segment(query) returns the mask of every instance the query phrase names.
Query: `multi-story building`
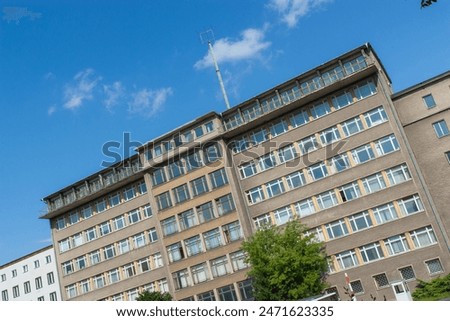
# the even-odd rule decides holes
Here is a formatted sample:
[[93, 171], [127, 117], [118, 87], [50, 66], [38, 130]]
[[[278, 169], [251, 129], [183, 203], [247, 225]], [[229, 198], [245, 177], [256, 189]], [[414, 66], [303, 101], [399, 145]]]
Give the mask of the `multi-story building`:
[[[426, 170], [422, 171], [420, 157], [414, 155], [414, 145], [408, 141], [408, 117], [421, 119], [420, 110], [409, 112], [407, 98], [417, 93], [415, 87], [392, 98], [390, 79], [372, 47], [366, 44], [219, 114], [212, 112], [155, 139], [137, 149], [137, 154], [46, 197], [48, 212], [43, 218], [50, 219], [64, 299], [75, 300], [133, 300], [142, 289], [170, 291], [176, 300], [251, 300], [251, 282], [246, 275], [245, 255], [240, 249], [241, 242], [264, 224], [282, 225], [292, 219], [299, 219], [325, 244], [329, 260], [328, 284], [345, 300], [345, 287], [350, 286], [356, 296], [366, 300], [375, 297], [391, 300], [407, 298], [417, 279], [427, 279], [449, 271], [448, 221], [445, 217], [445, 198], [439, 203], [433, 193], [446, 193], [441, 182], [434, 189], [428, 185]], [[435, 111], [446, 113], [445, 104]], [[436, 98], [440, 85], [436, 79]], [[347, 286], [345, 273], [351, 281]], [[393, 103], [399, 104], [399, 113]]]
[[0, 285], [1, 301], [56, 301], [61, 300], [61, 295], [54, 250], [53, 246], [48, 246], [4, 265], [0, 266]]

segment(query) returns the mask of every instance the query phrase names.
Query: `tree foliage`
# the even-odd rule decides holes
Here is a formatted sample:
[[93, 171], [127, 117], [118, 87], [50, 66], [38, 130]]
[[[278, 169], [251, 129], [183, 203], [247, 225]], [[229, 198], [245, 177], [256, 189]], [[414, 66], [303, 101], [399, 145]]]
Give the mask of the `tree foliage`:
[[427, 7], [431, 5], [436, 2], [438, 1], [436, 0], [421, 0], [421, 8]]
[[434, 301], [439, 300], [450, 297], [450, 274], [444, 277], [440, 277], [436, 278], [429, 282], [424, 282], [426, 281], [419, 280], [416, 288], [412, 295], [413, 299], [416, 301]]
[[250, 270], [248, 274], [252, 279], [255, 299], [261, 301], [278, 300], [276, 301], [298, 300], [319, 294], [326, 288], [325, 278], [327, 267], [327, 260], [323, 243], [317, 242], [313, 235], [306, 236], [306, 227], [297, 221], [292, 221], [282, 227], [268, 226], [258, 231], [247, 241], [243, 242], [242, 248], [248, 255], [247, 260], [250, 265]]
[[153, 292], [145, 291], [141, 293], [140, 293], [136, 300], [137, 301], [172, 301], [172, 297], [170, 293], [166, 292], [165, 293], [157, 292]]

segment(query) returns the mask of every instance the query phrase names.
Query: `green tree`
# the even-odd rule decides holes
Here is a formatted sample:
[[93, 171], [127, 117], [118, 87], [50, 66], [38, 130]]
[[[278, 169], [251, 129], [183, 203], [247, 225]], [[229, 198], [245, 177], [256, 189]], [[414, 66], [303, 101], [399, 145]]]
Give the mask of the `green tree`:
[[306, 227], [296, 220], [288, 223], [284, 227], [268, 226], [258, 231], [248, 240], [243, 242], [242, 248], [247, 254], [247, 260], [250, 265], [249, 275], [252, 279], [255, 299], [262, 301], [276, 300], [281, 301], [298, 300], [322, 293], [326, 286], [325, 279], [327, 268], [327, 260], [323, 243], [317, 242], [313, 235], [305, 235]]
[[412, 294], [413, 299], [416, 301], [434, 301], [439, 300], [450, 297], [450, 274], [444, 277], [439, 277], [427, 282], [418, 279], [418, 284], [415, 290]]
[[136, 300], [137, 301], [172, 301], [172, 297], [170, 293], [166, 292], [165, 293], [157, 292], [153, 292], [145, 291], [141, 293], [140, 293]]
[[423, 8], [431, 5], [436, 2], [438, 1], [436, 0], [421, 0], [421, 8]]

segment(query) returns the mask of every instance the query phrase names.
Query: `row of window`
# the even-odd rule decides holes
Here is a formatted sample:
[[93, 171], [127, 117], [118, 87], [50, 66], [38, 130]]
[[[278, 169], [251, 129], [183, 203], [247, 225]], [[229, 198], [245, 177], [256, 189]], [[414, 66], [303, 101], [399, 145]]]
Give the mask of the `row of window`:
[[217, 278], [237, 271], [245, 268], [248, 266], [245, 262], [245, 254], [242, 250], [207, 261], [176, 272], [172, 273], [175, 289], [178, 290]]
[[219, 159], [222, 155], [219, 145], [217, 144], [210, 144], [205, 147], [202, 152], [199, 150], [194, 151], [194, 152], [175, 161], [171, 161], [165, 166], [157, 168], [151, 174], [153, 186], [156, 186], [178, 177], [194, 170], [202, 167], [206, 164], [214, 162]]
[[[288, 116], [280, 118], [269, 125], [261, 127], [256, 130], [233, 141], [231, 145], [233, 152], [237, 153], [280, 135], [288, 131], [304, 125], [314, 119], [324, 116], [332, 111], [328, 100], [324, 100], [308, 109], [302, 109]], [[337, 110], [347, 106], [353, 102], [353, 96], [350, 92], [346, 91], [338, 96], [334, 96], [330, 99], [333, 103], [333, 110]], [[342, 124], [343, 133], [348, 137], [358, 131], [362, 130], [362, 121], [365, 118], [360, 118], [359, 121], [355, 120], [352, 124], [349, 119], [346, 125]], [[370, 90], [366, 92], [371, 95], [376, 93], [376, 89], [371, 81], [360, 86], [369, 86]], [[366, 116], [366, 128], [374, 125], [374, 122]], [[327, 138], [326, 133], [320, 138]], [[355, 87], [355, 90], [359, 89], [360, 87]], [[385, 113], [382, 117], [386, 118]], [[330, 142], [322, 142], [326, 144]]]
[[225, 215], [234, 211], [235, 210], [235, 206], [231, 193], [218, 198], [213, 202], [211, 201], [204, 204], [200, 205], [195, 208], [184, 211], [161, 221], [162, 230], [165, 237], [173, 234], [193, 227], [197, 225]]
[[343, 63], [343, 65], [337, 65], [322, 73], [300, 83], [296, 82], [295, 84], [277, 92], [273, 95], [256, 101], [251, 106], [239, 109], [234, 113], [226, 117], [223, 121], [226, 130], [234, 128], [246, 122], [248, 122], [261, 116], [262, 115], [311, 93], [323, 87], [331, 84], [346, 76], [366, 67], [367, 65], [363, 56], [360, 56], [349, 61]]
[[[217, 301], [215, 300], [224, 301], [247, 301], [254, 300], [253, 289], [251, 279], [247, 279], [236, 284], [232, 284], [198, 294], [195, 297], [193, 296], [182, 299], [182, 301]], [[238, 291], [235, 291], [237, 287]]]
[[[347, 184], [305, 199], [278, 209], [274, 211], [255, 217], [254, 221], [256, 228], [260, 228], [267, 224], [271, 225], [273, 224], [280, 225], [284, 224], [295, 216], [301, 218], [317, 213], [319, 211], [327, 209], [381, 190], [401, 183], [411, 178], [409, 171], [406, 165], [400, 165]], [[389, 180], [389, 186], [385, 183]]]
[[380, 157], [397, 150], [399, 147], [394, 135], [390, 135], [379, 140], [374, 143], [370, 143], [352, 150], [336, 156], [326, 161], [320, 162], [303, 169], [253, 188], [245, 192], [249, 205], [254, 204], [279, 195], [289, 190], [295, 189], [328, 176], [342, 171], [358, 164], [364, 163], [375, 158], [372, 145], [377, 149], [377, 156]]
[[117, 216], [110, 220], [103, 222], [88, 229], [70, 236], [58, 242], [60, 254], [71, 249], [82, 245], [85, 243], [90, 242], [109, 234], [114, 231], [120, 230], [130, 225], [137, 223], [142, 220], [152, 216], [152, 211], [150, 205], [148, 204], [140, 208], [135, 209], [127, 213]]
[[147, 188], [144, 180], [128, 186], [121, 191], [116, 191], [109, 194], [108, 195], [97, 200], [88, 205], [71, 212], [67, 215], [61, 216], [54, 221], [56, 230], [60, 230], [77, 223], [82, 220], [90, 218], [92, 215], [101, 213], [110, 208], [117, 206], [122, 203], [130, 200], [139, 195], [147, 193]]
[[[276, 166], [293, 160], [308, 153], [318, 149], [322, 146], [332, 143], [364, 130], [361, 119], [371, 119], [367, 123], [367, 129], [388, 120], [383, 107], [378, 107], [362, 115], [344, 122], [337, 126], [327, 129], [320, 133], [314, 134], [303, 139], [295, 143], [287, 145], [263, 156], [239, 166], [239, 169], [241, 178], [247, 178]], [[398, 143], [394, 146], [388, 146], [389, 141], [385, 142], [380, 140], [380, 144], [375, 146], [380, 155], [389, 152], [388, 147], [398, 149]], [[358, 152], [353, 155], [355, 164], [359, 162]]]
[[243, 233], [239, 221], [236, 221], [213, 229], [205, 232], [200, 235], [196, 235], [170, 245], [166, 247], [168, 257], [170, 262], [175, 262], [204, 252], [244, 238], [243, 237]]
[[94, 290], [102, 288], [106, 286], [111, 285], [125, 279], [131, 278], [136, 275], [144, 273], [163, 266], [163, 261], [160, 253], [156, 253], [148, 257], [143, 258], [139, 260], [131, 262], [123, 266], [119, 267], [113, 269], [86, 279], [79, 281], [78, 283], [72, 284], [66, 287], [66, 293], [68, 298], [72, 298], [78, 295], [82, 295]]
[[[33, 262], [34, 269], [36, 269], [40, 268], [41, 264], [39, 259], [35, 260]], [[22, 264], [22, 273], [26, 273], [29, 271], [29, 267], [28, 264], [24, 264], [23, 266]], [[13, 278], [17, 277], [18, 273], [17, 269], [12, 269], [11, 272], [11, 277]], [[52, 262], [52, 258], [50, 254], [45, 257], [45, 261], [47, 265], [48, 264]], [[7, 280], [7, 276], [6, 273], [2, 273], [4, 274], [1, 274], [1, 282], [5, 282]]]
[[63, 276], [85, 268], [88, 266], [92, 266], [101, 262], [126, 253], [130, 251], [144, 246], [150, 243], [155, 243], [158, 239], [156, 228], [152, 228], [147, 231], [142, 232], [114, 243], [108, 245], [84, 255], [72, 260], [62, 263]]
[[158, 280], [144, 285], [140, 287], [131, 289], [127, 291], [115, 294], [106, 298], [100, 301], [135, 301], [141, 292], [145, 291], [152, 292], [160, 292], [162, 293], [169, 292], [169, 288], [167, 280], [165, 279]]
[[153, 148], [147, 148], [145, 152], [146, 157], [147, 161], [154, 158], [158, 157], [184, 144], [194, 141], [194, 139], [198, 139], [208, 133], [214, 131], [214, 126], [213, 121], [209, 121], [198, 126], [193, 129], [186, 130], [180, 133], [175, 134], [171, 139], [154, 145]]
[[412, 231], [397, 235], [392, 236], [383, 240], [364, 245], [357, 248], [349, 250], [333, 255], [330, 262], [330, 272], [334, 272], [337, 266], [340, 270], [345, 270], [354, 267], [397, 255], [413, 250], [437, 244], [437, 238], [431, 226], [427, 226]]
[[205, 176], [200, 177], [189, 182], [176, 187], [169, 191], [156, 195], [156, 199], [158, 206], [158, 210], [163, 210], [173, 206], [174, 205], [184, 202], [194, 197], [198, 196], [207, 192], [211, 189], [215, 189], [228, 184], [228, 179], [225, 168], [223, 168], [208, 174], [209, 178], [209, 186]]
[[[31, 293], [32, 291], [32, 285], [31, 281], [27, 281], [23, 283], [23, 292], [25, 295]], [[39, 290], [43, 288], [43, 281], [41, 276], [35, 278], [34, 282], [35, 290]], [[12, 287], [12, 294], [13, 298], [19, 298], [21, 294], [21, 290], [19, 285], [16, 285]], [[51, 285], [55, 283], [55, 277], [53, 272], [49, 272], [48, 274], [47, 272], [47, 285]], [[9, 293], [7, 289], [3, 290], [2, 291], [2, 301], [8, 301], [9, 299]]]

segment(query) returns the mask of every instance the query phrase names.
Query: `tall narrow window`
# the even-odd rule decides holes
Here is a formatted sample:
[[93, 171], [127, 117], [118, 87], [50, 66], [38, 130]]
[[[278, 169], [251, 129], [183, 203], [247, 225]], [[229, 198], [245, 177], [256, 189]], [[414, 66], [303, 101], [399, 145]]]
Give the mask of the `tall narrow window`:
[[428, 109], [435, 107], [436, 105], [435, 101], [432, 95], [433, 94], [429, 94], [422, 97], [422, 98], [425, 105]]
[[438, 138], [440, 138], [449, 135], [450, 132], [449, 131], [447, 124], [445, 120], [443, 120], [433, 123], [433, 127], [435, 131]]

